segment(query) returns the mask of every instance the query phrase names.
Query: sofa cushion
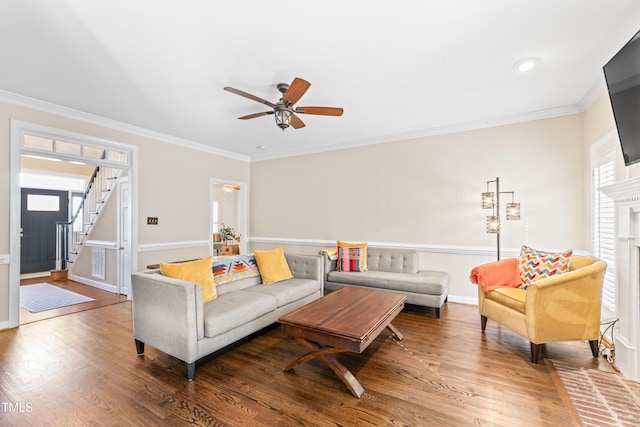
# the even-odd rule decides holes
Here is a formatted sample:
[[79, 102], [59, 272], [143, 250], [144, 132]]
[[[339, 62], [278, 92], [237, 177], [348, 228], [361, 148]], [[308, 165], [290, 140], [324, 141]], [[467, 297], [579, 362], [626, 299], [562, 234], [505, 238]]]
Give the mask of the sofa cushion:
[[337, 240], [337, 247], [338, 256], [337, 263], [337, 270], [347, 272], [362, 272], [367, 271], [367, 243], [348, 243]]
[[270, 295], [276, 298], [278, 308], [301, 299], [320, 291], [320, 287], [318, 281], [314, 280], [297, 278], [293, 278], [288, 280], [283, 281], [267, 286], [258, 285], [245, 289], [246, 292], [254, 292], [256, 293]]
[[408, 273], [413, 274], [418, 272], [418, 251], [410, 249], [395, 249], [368, 247], [367, 265], [369, 270], [384, 271], [398, 273]]
[[498, 288], [490, 292], [486, 293], [486, 299], [492, 300], [502, 305], [510, 308], [524, 314], [525, 312], [525, 305], [526, 291], [521, 288], [508, 288]]
[[282, 247], [279, 247], [272, 250], [263, 251], [255, 250], [254, 254], [262, 279], [262, 284], [270, 284], [289, 279], [293, 277], [286, 260]]
[[216, 285], [216, 289], [218, 296], [231, 292], [245, 289], [256, 285], [261, 283], [261, 275], [251, 277], [222, 284]]
[[244, 291], [244, 290], [227, 293], [218, 297], [218, 298], [203, 305], [204, 317], [204, 335], [207, 337], [212, 337], [223, 333], [242, 325], [277, 309], [277, 302], [276, 298], [270, 295]]
[[166, 276], [171, 278], [183, 280], [198, 284], [202, 287], [202, 294], [203, 302], [207, 302], [215, 299], [217, 295], [212, 270], [212, 255], [199, 260], [179, 263], [167, 263], [161, 262], [160, 267], [161, 273]]
[[349, 285], [365, 286], [373, 288], [389, 289], [394, 290], [415, 293], [439, 295], [447, 290], [449, 279], [449, 274], [445, 272], [433, 271], [422, 271], [417, 274], [394, 273], [392, 272], [370, 270], [356, 274], [352, 273], [333, 271], [328, 274], [328, 281], [332, 282], [343, 283]]
[[536, 250], [523, 245], [519, 259], [520, 272], [524, 290], [534, 281], [550, 277], [569, 271], [570, 265], [570, 259], [572, 254], [572, 250], [568, 250], [558, 253], [549, 252]]

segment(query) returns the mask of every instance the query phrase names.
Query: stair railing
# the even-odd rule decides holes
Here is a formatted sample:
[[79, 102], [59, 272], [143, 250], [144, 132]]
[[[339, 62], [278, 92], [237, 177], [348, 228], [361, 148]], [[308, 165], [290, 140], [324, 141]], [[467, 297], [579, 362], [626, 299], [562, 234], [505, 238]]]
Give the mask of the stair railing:
[[56, 248], [56, 269], [66, 269], [68, 263], [72, 263], [80, 253], [84, 243], [97, 219], [99, 213], [106, 200], [108, 194], [111, 190], [112, 182], [116, 180], [119, 171], [116, 169], [98, 166], [95, 169], [80, 199], [80, 202], [72, 216], [70, 221], [57, 223]]

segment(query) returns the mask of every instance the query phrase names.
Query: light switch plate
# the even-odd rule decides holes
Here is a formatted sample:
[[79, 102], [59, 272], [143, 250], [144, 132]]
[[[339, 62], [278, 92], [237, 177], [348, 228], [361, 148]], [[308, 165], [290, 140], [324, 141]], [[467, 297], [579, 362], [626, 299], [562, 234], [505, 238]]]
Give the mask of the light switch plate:
[[10, 254], [0, 254], [0, 264], [9, 264], [10, 262]]

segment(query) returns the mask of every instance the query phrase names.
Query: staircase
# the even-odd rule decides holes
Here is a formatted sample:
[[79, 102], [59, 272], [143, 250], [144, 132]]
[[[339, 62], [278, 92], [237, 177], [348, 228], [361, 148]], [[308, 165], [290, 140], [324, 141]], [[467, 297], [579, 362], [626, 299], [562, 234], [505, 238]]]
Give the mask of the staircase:
[[98, 221], [101, 212], [110, 198], [120, 173], [119, 169], [101, 166], [96, 168], [84, 192], [81, 200], [70, 221], [57, 223], [57, 243], [56, 270], [64, 270], [78, 258], [83, 249], [84, 244], [91, 234]]

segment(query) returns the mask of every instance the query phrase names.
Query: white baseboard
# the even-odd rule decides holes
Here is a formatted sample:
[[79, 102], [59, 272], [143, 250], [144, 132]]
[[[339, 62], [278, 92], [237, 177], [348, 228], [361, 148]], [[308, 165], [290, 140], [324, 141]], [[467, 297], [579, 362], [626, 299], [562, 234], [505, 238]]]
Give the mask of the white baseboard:
[[73, 275], [69, 275], [69, 279], [73, 280], [80, 283], [113, 293], [117, 293], [117, 286], [89, 279], [79, 276]]
[[478, 298], [458, 297], [453, 295], [449, 295], [448, 297], [448, 301], [451, 302], [463, 304], [472, 305], [478, 306]]
[[9, 329], [9, 322], [7, 321], [3, 321], [5, 322], [0, 322], [0, 331], [5, 329]]

